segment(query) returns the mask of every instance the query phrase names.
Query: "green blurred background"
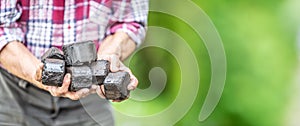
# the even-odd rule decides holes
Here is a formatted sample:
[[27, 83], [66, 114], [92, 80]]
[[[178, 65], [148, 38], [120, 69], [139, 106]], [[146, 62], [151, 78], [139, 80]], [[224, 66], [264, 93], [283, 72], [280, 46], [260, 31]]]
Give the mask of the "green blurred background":
[[[287, 126], [292, 119], [290, 116], [296, 116], [297, 112], [293, 115], [292, 105], [298, 97], [294, 90], [297, 67], [298, 67], [297, 44], [297, 32], [299, 27], [300, 11], [300, 0], [195, 0], [192, 1], [205, 11], [215, 25], [223, 41], [224, 46], [227, 59], [227, 72], [226, 83], [223, 94], [220, 101], [215, 110], [209, 118], [202, 122], [198, 121], [199, 112], [207, 93], [211, 75], [209, 55], [205, 46], [201, 39], [190, 26], [176, 17], [162, 13], [154, 12], [149, 12], [149, 26], [156, 26], [169, 29], [177, 33], [189, 44], [197, 58], [199, 64], [200, 78], [200, 87], [197, 98], [188, 112], [180, 121], [175, 124], [178, 126]], [[159, 112], [172, 103], [180, 87], [180, 68], [173, 55], [162, 49], [153, 47], [144, 49], [138, 52], [133, 56], [129, 66], [140, 81], [139, 88], [144, 89], [150, 86], [148, 75], [150, 69], [157, 66], [163, 68], [167, 75], [167, 85], [163, 92], [157, 98], [147, 102], [141, 102], [130, 100], [123, 103], [114, 104], [115, 107], [120, 109], [125, 108], [129, 111], [139, 110], [135, 113], [151, 114]], [[177, 10], [192, 15], [194, 14], [188, 10]], [[180, 51], [180, 47], [178, 47], [174, 44], [169, 44]], [[300, 121], [293, 125], [300, 125]], [[174, 10], [178, 5], [174, 5]], [[163, 5], [154, 5], [163, 7]]]

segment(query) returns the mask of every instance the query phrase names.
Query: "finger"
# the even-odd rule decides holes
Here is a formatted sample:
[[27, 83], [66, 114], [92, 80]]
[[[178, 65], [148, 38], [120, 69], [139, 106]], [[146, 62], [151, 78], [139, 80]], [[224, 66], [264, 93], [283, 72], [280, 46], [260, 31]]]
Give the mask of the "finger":
[[71, 83], [71, 74], [69, 73], [67, 73], [64, 78], [62, 86], [60, 88], [65, 91], [68, 91], [68, 89]]
[[129, 91], [130, 90], [134, 90], [138, 85], [138, 79], [136, 78], [128, 67], [124, 66], [125, 67], [121, 67], [121, 70], [128, 72], [130, 75], [130, 82], [127, 87]]
[[69, 98], [73, 100], [78, 100], [87, 96], [97, 91], [95, 90], [97, 89], [92, 88], [88, 89], [89, 88], [84, 88], [82, 89], [81, 89], [75, 92], [69, 92], [65, 93], [63, 97], [65, 97]]
[[81, 89], [75, 92], [75, 96], [76, 94], [79, 99], [82, 98], [83, 98], [90, 94], [90, 89], [86, 88], [82, 88], [84, 89]]
[[120, 70], [121, 61], [119, 59], [116, 55], [112, 55], [110, 58], [110, 64], [111, 62], [110, 66], [110, 70], [113, 72], [116, 72]]
[[122, 100], [112, 100], [112, 102], [120, 102], [124, 100]]
[[79, 100], [80, 99], [79, 95], [76, 94], [76, 92], [68, 92], [64, 94], [63, 97], [66, 97], [72, 100]]
[[126, 99], [120, 100], [112, 100], [112, 102], [121, 102], [127, 99], [128, 99], [127, 97]]
[[[97, 87], [96, 92], [98, 95], [99, 96], [104, 99], [106, 99], [104, 92], [104, 86], [102, 84], [100, 88], [100, 86]], [[101, 92], [101, 90], [102, 90], [102, 91]]]
[[[72, 100], [78, 100], [87, 96], [91, 94], [96, 92], [97, 85], [92, 85], [92, 87], [90, 89], [86, 88], [81, 89], [75, 92], [67, 92], [61, 95], [62, 97], [66, 97]], [[55, 88], [54, 90], [56, 90]], [[57, 96], [57, 93], [56, 94]]]
[[57, 91], [57, 87], [53, 86], [50, 86], [49, 89], [49, 91], [52, 96], [56, 96], [57, 97], [61, 95], [62, 94], [58, 94]]
[[68, 90], [68, 89], [70, 85], [71, 81], [70, 78], [71, 80], [71, 75], [68, 73], [67, 73], [64, 78], [63, 82], [62, 87], [58, 87], [56, 91], [57, 94], [61, 95], [69, 91]]
[[118, 56], [113, 54], [111, 55], [98, 55], [98, 59], [101, 60], [108, 60], [110, 63], [110, 69], [112, 72], [116, 72], [119, 71], [120, 66], [120, 62], [121, 62], [118, 57]]
[[138, 85], [138, 79], [137, 81], [136, 77], [133, 76], [133, 78], [132, 76], [130, 82], [127, 87], [128, 90], [132, 90], [136, 89], [136, 88]]
[[50, 92], [50, 90], [51, 86], [43, 85], [44, 89], [45, 90]]
[[112, 102], [121, 102], [127, 100], [129, 98], [130, 94], [129, 93], [128, 97], [124, 98], [126, 99], [120, 100], [112, 100]]
[[130, 69], [127, 67], [122, 63], [120, 63], [121, 65], [122, 66], [118, 69], [121, 71], [125, 71], [129, 73], [131, 75], [133, 75]]
[[44, 64], [43, 63], [39, 63], [41, 64], [38, 64], [38, 67], [36, 71], [35, 78], [36, 80], [40, 82], [42, 78], [42, 73]]
[[90, 93], [91, 94], [96, 93], [96, 88], [97, 90], [98, 85], [92, 85], [89, 91]]

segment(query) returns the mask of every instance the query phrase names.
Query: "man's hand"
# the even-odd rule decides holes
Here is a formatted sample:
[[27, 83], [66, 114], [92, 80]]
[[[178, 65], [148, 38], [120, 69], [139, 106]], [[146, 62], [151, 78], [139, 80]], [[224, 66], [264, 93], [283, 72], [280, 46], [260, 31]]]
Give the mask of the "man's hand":
[[77, 100], [81, 98], [86, 96], [91, 93], [95, 93], [96, 91], [97, 86], [92, 86], [92, 88], [90, 89], [82, 89], [76, 92], [70, 92], [69, 93], [68, 88], [70, 84], [70, 74], [68, 74], [64, 77], [64, 81], [62, 87], [47, 86], [42, 84], [41, 80], [43, 65], [40, 60], [39, 60], [34, 56], [32, 54], [22, 43], [16, 41], [8, 43], [8, 44], [4, 47], [0, 53], [0, 61], [2, 66], [11, 73], [31, 83], [37, 87], [45, 90], [50, 92], [53, 96], [58, 96], [65, 97], [69, 98], [73, 100]]
[[11, 73], [18, 77], [23, 79], [29, 82], [42, 89], [46, 89], [45, 88], [43, 85], [43, 84], [36, 80], [36, 72], [38, 68], [39, 70], [39, 64], [42, 62], [36, 58], [21, 42], [14, 41], [9, 43], [1, 50], [0, 55], [0, 61], [2, 66]]
[[[131, 70], [122, 63], [122, 60], [125, 60], [128, 56], [132, 54], [136, 47], [136, 46], [135, 42], [131, 40], [129, 36], [126, 33], [122, 32], [117, 32], [113, 35], [109, 36], [102, 42], [97, 54], [98, 54], [98, 60], [107, 60], [111, 63], [110, 65], [110, 69], [112, 72], [125, 71], [129, 73], [131, 78], [130, 83], [127, 88], [129, 89], [127, 90], [133, 90], [137, 87], [138, 83], [138, 81], [136, 77], [132, 74]], [[104, 93], [103, 86], [101, 89], [98, 85], [98, 87], [96, 90], [97, 93], [100, 97], [105, 98], [103, 93]], [[112, 102], [119, 102], [121, 101], [115, 100]]]
[[[51, 95], [59, 97], [65, 97], [74, 100], [79, 100], [79, 99], [89, 95], [96, 92], [97, 87], [98, 86], [94, 85], [89, 89], [88, 88], [84, 88], [75, 92], [71, 92], [68, 90], [71, 83], [71, 75], [68, 73], [67, 73], [64, 78], [63, 83], [61, 87], [54, 86], [50, 86], [44, 85], [44, 89], [50, 92], [51, 94]], [[40, 82], [41, 82], [42, 73], [43, 67], [43, 63], [39, 64], [39, 69], [37, 69], [36, 74], [36, 80]]]
[[[108, 60], [110, 63], [110, 68], [111, 72], [125, 71], [129, 73], [130, 75], [130, 82], [127, 88], [129, 90], [133, 90], [137, 87], [138, 83], [138, 82], [137, 78], [133, 75], [130, 69], [123, 64], [120, 60], [118, 56], [114, 55], [98, 55], [98, 60]], [[99, 96], [103, 98], [105, 98], [104, 93], [103, 95], [104, 91], [104, 87], [98, 87], [96, 91]], [[112, 102], [119, 102], [121, 101], [115, 100]], [[102, 92], [101, 90], [102, 88]]]

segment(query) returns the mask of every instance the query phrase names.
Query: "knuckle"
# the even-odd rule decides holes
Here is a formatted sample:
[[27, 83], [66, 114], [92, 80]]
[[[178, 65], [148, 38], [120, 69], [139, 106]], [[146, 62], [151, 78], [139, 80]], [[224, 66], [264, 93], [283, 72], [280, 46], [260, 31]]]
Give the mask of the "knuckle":
[[73, 98], [76, 100], [80, 99], [81, 97], [81, 95], [79, 94], [75, 94]]
[[134, 85], [136, 86], [140, 83], [139, 82], [136, 78], [135, 81]]
[[74, 97], [73, 101], [74, 100], [79, 100], [80, 98], [81, 97], [78, 96]]
[[69, 99], [74, 100], [78, 100], [79, 98], [79, 97], [75, 95], [70, 97], [69, 98]]
[[59, 96], [57, 93], [53, 92], [51, 92], [51, 95], [57, 97], [55, 96]]
[[61, 95], [59, 94], [64, 94], [65, 92], [61, 90], [57, 90], [56, 93], [56, 94]]

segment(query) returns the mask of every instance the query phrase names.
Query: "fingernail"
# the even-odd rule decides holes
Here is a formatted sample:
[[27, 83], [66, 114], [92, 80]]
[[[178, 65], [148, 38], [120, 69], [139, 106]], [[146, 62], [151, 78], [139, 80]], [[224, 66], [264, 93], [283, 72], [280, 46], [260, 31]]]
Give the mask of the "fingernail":
[[97, 85], [93, 85], [92, 84], [91, 89], [96, 90], [97, 89]]
[[88, 89], [86, 89], [82, 92], [85, 94], [89, 93], [90, 90]]
[[70, 74], [67, 74], [67, 78], [70, 78]]
[[128, 86], [128, 90], [134, 90], [136, 88], [134, 86], [130, 85]]
[[114, 72], [118, 71], [117, 68], [118, 67], [112, 66], [111, 71]]

